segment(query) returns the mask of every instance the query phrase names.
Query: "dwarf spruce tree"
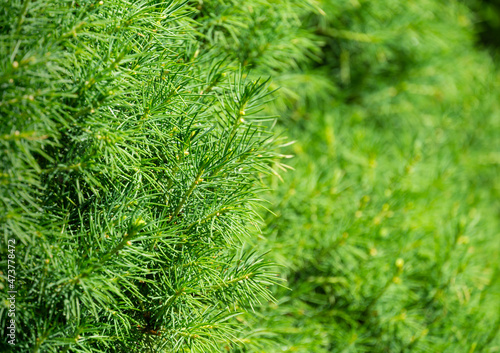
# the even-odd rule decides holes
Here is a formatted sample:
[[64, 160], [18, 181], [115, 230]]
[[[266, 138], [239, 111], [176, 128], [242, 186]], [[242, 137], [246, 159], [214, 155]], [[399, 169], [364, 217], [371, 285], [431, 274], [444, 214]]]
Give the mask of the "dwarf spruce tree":
[[[10, 345], [2, 334], [2, 351], [25, 352], [135, 352], [220, 351], [240, 342], [233, 317], [272, 297], [267, 287], [277, 281], [264, 260], [242, 244], [258, 232], [256, 207], [259, 203], [258, 191], [264, 187], [260, 177], [270, 171], [276, 160], [270, 118], [259, 112], [269, 96], [266, 80], [250, 80], [238, 65], [222, 59], [212, 46], [203, 46], [193, 29], [191, 4], [177, 1], [8, 1], [3, 1], [0, 9], [1, 47], [0, 217], [2, 257], [0, 323], [3, 331], [10, 324], [8, 291], [15, 289], [15, 343]], [[15, 242], [15, 272], [8, 272], [8, 241]], [[7, 274], [16, 274], [12, 282]]]
[[[44, 352], [182, 352], [496, 352], [499, 345], [498, 216], [498, 71], [488, 56], [474, 48], [473, 17], [463, 2], [331, 0], [159, 1], [3, 1], [0, 14], [1, 88], [0, 164], [1, 290], [0, 323], [4, 330], [11, 322], [11, 290], [15, 289], [15, 346], [2, 339], [2, 350]], [[296, 143], [285, 148], [296, 171], [268, 179], [279, 167], [269, 115], [277, 114]], [[259, 193], [270, 179], [278, 193], [268, 197], [274, 214], [264, 214], [263, 236], [257, 236]], [[272, 267], [253, 251], [255, 247], [279, 264], [289, 289], [276, 287]], [[275, 100], [269, 104], [270, 92], [279, 87]], [[279, 301], [269, 303], [272, 293]]]

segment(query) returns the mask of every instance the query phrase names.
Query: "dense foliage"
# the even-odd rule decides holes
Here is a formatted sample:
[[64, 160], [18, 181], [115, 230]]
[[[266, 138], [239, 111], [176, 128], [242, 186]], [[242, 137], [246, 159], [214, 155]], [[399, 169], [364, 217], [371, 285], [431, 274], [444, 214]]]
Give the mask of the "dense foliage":
[[[1, 200], [2, 260], [1, 291], [8, 294], [7, 241], [16, 238], [16, 308], [17, 340], [13, 351], [318, 352], [494, 352], [500, 349], [499, 217], [500, 211], [499, 157], [500, 135], [498, 72], [490, 57], [475, 46], [477, 17], [467, 6], [477, 2], [328, 0], [162, 1], [3, 1], [1, 9]], [[259, 192], [268, 185], [275, 190], [267, 196], [271, 212], [259, 208]], [[0, 309], [0, 326], [8, 327], [8, 300]], [[293, 171], [285, 173], [280, 160], [288, 154]], [[270, 265], [277, 262], [286, 287], [277, 286], [276, 268]], [[269, 128], [282, 129], [289, 140], [278, 140]], [[281, 115], [277, 128], [273, 123], [274, 115]]]
[[[277, 281], [259, 255], [245, 249], [242, 243], [255, 232], [257, 191], [264, 186], [258, 178], [272, 169], [275, 141], [269, 131], [269, 118], [258, 113], [269, 92], [266, 81], [244, 79], [245, 73], [231, 68], [198, 44], [189, 16], [191, 8], [176, 2], [136, 2], [10, 1], [2, 4], [2, 43], [1, 164], [2, 170], [1, 205], [3, 292], [7, 293], [7, 240], [16, 239], [16, 346], [7, 346], [18, 351], [160, 351], [214, 351], [236, 340], [230, 318], [270, 297], [268, 286]], [[7, 301], [1, 310], [1, 326], [8, 327]]]

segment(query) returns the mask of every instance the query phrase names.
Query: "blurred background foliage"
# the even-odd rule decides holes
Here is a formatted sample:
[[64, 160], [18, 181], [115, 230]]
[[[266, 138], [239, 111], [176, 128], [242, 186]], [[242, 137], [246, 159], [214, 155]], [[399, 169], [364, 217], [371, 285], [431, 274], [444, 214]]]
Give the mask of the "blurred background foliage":
[[232, 4], [214, 1], [199, 8], [201, 16], [225, 25], [203, 28], [212, 44], [224, 42], [225, 53], [245, 67], [251, 67], [254, 75], [271, 75], [279, 94], [270, 111], [281, 115], [280, 124], [294, 143], [285, 148], [294, 171], [274, 178], [269, 208], [275, 213], [265, 215], [264, 239], [256, 246], [273, 249], [270, 255], [281, 267], [289, 288], [275, 291], [280, 303], [264, 306], [257, 319], [247, 316], [249, 346], [234, 351], [251, 352], [499, 352], [500, 297], [498, 280], [499, 262], [499, 179], [500, 135], [498, 69], [494, 60], [498, 37], [498, 5], [494, 2], [441, 2], [432, 0], [402, 1], [325, 0], [308, 2], [280, 0]]

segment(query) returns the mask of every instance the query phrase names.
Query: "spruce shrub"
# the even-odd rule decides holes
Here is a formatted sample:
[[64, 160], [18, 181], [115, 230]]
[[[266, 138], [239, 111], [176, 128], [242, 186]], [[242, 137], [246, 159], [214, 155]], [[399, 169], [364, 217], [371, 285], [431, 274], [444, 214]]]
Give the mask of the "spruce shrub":
[[[252, 80], [241, 70], [218, 58], [217, 53], [197, 40], [189, 4], [173, 1], [3, 1], [1, 8], [1, 153], [1, 235], [2, 270], [0, 285], [4, 297], [15, 288], [15, 345], [8, 344], [2, 335], [2, 351], [24, 352], [99, 352], [220, 351], [239, 340], [234, 317], [271, 297], [269, 286], [277, 282], [268, 262], [243, 244], [258, 233], [258, 193], [265, 186], [260, 179], [278, 163], [271, 118], [259, 112], [269, 93], [267, 80]], [[3, 300], [0, 309], [0, 325], [5, 329], [10, 322], [9, 301]], [[15, 240], [14, 262], [8, 262], [8, 241]], [[15, 273], [7, 270], [14, 264]]]
[[[161, 2], [159, 1], [5, 2], [2, 6], [2, 128], [2, 280], [3, 294], [8, 292], [7, 239], [17, 238], [17, 350], [34, 351], [353, 352], [497, 352], [500, 317], [498, 272], [499, 189], [498, 176], [498, 73], [489, 56], [474, 47], [473, 15], [463, 3], [420, 0], [411, 2], [277, 0]], [[269, 132], [274, 114], [283, 116], [278, 127], [297, 142], [284, 147], [294, 171], [284, 174], [276, 148], [280, 141]], [[274, 214], [262, 212], [264, 236], [256, 236], [258, 192], [270, 182], [277, 192], [267, 197]], [[255, 247], [277, 263], [288, 288], [276, 287], [275, 268], [254, 252]], [[0, 325], [8, 326], [8, 301], [0, 310]], [[258, 78], [272, 76], [269, 83]]]

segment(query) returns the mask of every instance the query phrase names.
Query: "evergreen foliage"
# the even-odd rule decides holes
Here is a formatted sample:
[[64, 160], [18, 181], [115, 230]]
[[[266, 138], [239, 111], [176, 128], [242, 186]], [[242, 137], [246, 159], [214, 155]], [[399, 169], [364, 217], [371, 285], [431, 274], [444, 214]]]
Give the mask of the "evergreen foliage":
[[[268, 287], [277, 280], [261, 257], [241, 245], [256, 232], [258, 196], [261, 175], [268, 173], [276, 160], [275, 141], [269, 129], [271, 119], [259, 113], [269, 93], [267, 81], [246, 79], [242, 70], [232, 69], [198, 44], [190, 18], [191, 7], [176, 1], [103, 1], [5, 1], [1, 8], [2, 47], [1, 162], [2, 291], [7, 298], [7, 240], [16, 239], [16, 346], [2, 342], [2, 349], [39, 352], [216, 351], [238, 339], [231, 317], [271, 298]], [[7, 300], [1, 307], [0, 326], [8, 327]]]
[[[16, 238], [16, 304], [17, 342], [12, 351], [57, 352], [222, 352], [494, 352], [500, 349], [499, 217], [500, 211], [499, 157], [500, 135], [498, 71], [490, 57], [475, 47], [474, 14], [465, 6], [476, 2], [328, 0], [92, 1], [3, 1], [1, 9], [1, 118], [1, 291], [7, 294], [7, 240]], [[259, 193], [270, 183], [275, 191], [267, 197], [273, 213], [259, 211]], [[297, 142], [289, 145], [272, 133], [274, 115], [281, 115], [279, 128]], [[277, 149], [281, 143], [295, 170], [285, 174]], [[277, 285], [276, 269], [268, 260], [278, 264], [288, 289]], [[0, 326], [7, 327], [7, 300], [0, 307]], [[257, 236], [260, 219], [264, 219], [263, 236]]]

